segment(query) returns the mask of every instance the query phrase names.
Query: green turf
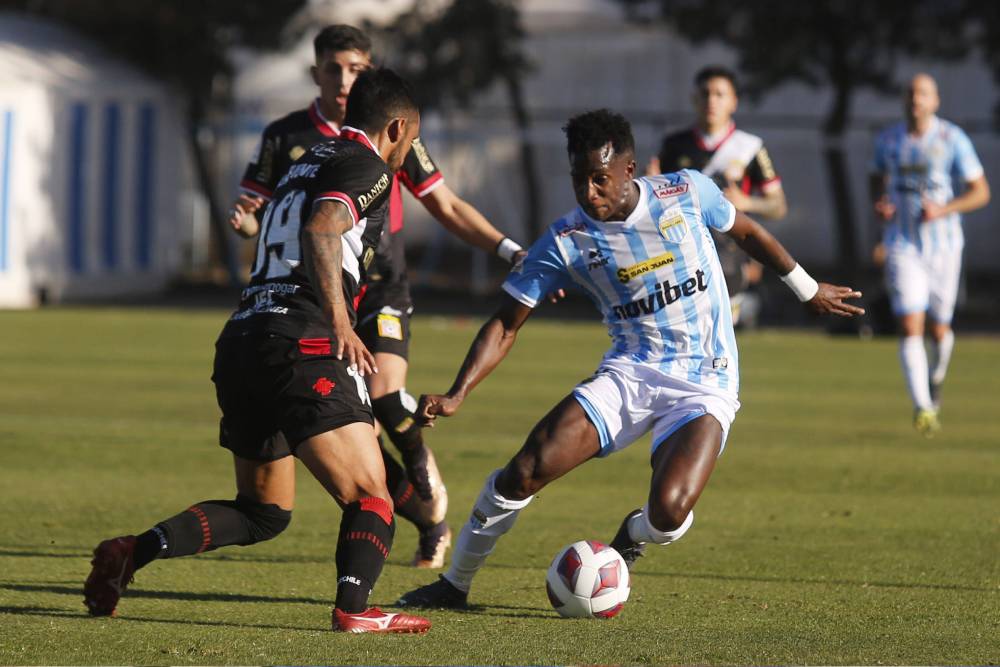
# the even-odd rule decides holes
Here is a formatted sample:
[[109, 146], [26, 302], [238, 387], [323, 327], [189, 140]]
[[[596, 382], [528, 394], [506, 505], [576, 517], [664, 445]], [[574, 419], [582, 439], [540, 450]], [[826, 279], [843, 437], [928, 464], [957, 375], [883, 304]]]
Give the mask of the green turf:
[[[226, 314], [220, 311], [56, 309], [0, 315], [0, 489], [0, 664], [587, 664], [674, 663], [725, 664], [997, 664], [1000, 659], [1000, 423], [997, 416], [998, 339], [960, 336], [946, 389], [945, 430], [936, 440], [922, 440], [913, 432], [893, 340], [834, 339], [811, 333], [761, 333], [741, 336], [743, 404], [724, 455], [699, 505], [693, 529], [680, 543], [651, 551], [636, 567], [632, 597], [619, 617], [606, 622], [561, 620], [549, 609], [544, 589], [544, 570], [559, 547], [581, 538], [609, 539], [625, 512], [643, 502], [648, 482], [648, 439], [606, 460], [592, 462], [542, 492], [497, 549], [472, 591], [479, 609], [465, 613], [432, 612], [433, 628], [427, 636], [345, 636], [328, 631], [334, 576], [332, 557], [340, 512], [302, 469], [294, 521], [286, 534], [267, 544], [154, 564], [139, 573], [113, 620], [86, 617], [80, 591], [91, 549], [101, 538], [138, 531], [198, 500], [233, 495], [231, 463], [215, 444], [217, 411], [209, 378], [213, 338]], [[460, 526], [485, 476], [507, 459], [544, 411], [593, 370], [607, 342], [599, 324], [530, 321], [512, 355], [473, 395], [459, 415], [428, 433], [449, 488], [452, 526]], [[446, 389], [479, 322], [417, 318], [410, 387], [414, 392]], [[413, 527], [400, 524], [391, 558], [372, 598], [381, 605], [434, 576], [405, 567], [416, 543]]]

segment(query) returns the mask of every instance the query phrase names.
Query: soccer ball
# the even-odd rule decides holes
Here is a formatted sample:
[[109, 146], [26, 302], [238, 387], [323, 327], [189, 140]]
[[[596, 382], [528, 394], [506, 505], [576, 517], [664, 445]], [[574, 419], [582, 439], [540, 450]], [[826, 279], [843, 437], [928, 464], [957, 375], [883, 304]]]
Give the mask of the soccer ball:
[[582, 617], [611, 618], [620, 612], [630, 593], [630, 579], [627, 565], [619, 553], [611, 547], [595, 541], [586, 540], [576, 542], [566, 547], [555, 556], [547, 572], [546, 585], [549, 600], [557, 612], [564, 617]]

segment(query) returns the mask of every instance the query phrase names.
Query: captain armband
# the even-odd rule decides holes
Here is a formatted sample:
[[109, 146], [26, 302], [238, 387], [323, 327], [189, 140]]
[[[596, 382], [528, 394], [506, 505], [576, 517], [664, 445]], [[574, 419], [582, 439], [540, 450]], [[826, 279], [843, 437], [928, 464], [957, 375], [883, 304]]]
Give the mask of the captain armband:
[[795, 294], [800, 302], [806, 302], [811, 300], [817, 293], [819, 289], [818, 283], [798, 264], [786, 275], [780, 278]]
[[507, 237], [504, 237], [499, 243], [495, 251], [495, 254], [508, 263], [513, 263], [515, 255], [523, 249], [519, 244]]

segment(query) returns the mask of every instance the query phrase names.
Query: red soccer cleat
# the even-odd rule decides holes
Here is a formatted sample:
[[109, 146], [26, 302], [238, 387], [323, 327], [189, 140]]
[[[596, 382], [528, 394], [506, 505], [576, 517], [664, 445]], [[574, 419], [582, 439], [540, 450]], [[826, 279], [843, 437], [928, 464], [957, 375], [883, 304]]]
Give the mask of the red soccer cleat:
[[426, 633], [431, 627], [430, 621], [422, 617], [401, 613], [386, 613], [375, 607], [371, 607], [362, 613], [349, 614], [333, 608], [332, 629], [337, 631], [356, 633]]
[[84, 585], [84, 603], [92, 616], [114, 616], [118, 601], [133, 577], [135, 569], [133, 557], [136, 541], [135, 536], [124, 536], [101, 542], [94, 551], [94, 557], [91, 562], [92, 570]]

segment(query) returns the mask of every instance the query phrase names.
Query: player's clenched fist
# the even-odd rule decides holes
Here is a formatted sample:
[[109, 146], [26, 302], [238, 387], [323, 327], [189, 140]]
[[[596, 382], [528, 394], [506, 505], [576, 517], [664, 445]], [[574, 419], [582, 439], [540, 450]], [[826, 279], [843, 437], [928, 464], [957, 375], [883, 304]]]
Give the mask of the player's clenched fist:
[[255, 235], [259, 229], [259, 224], [254, 217], [254, 213], [264, 205], [264, 199], [257, 197], [252, 197], [245, 194], [241, 194], [231, 210], [228, 220], [229, 225], [237, 232], [246, 237], [251, 237]]
[[448, 417], [453, 415], [458, 409], [461, 404], [461, 399], [444, 395], [429, 395], [425, 394], [420, 397], [416, 413], [422, 426], [426, 426], [433, 427], [437, 415]]

